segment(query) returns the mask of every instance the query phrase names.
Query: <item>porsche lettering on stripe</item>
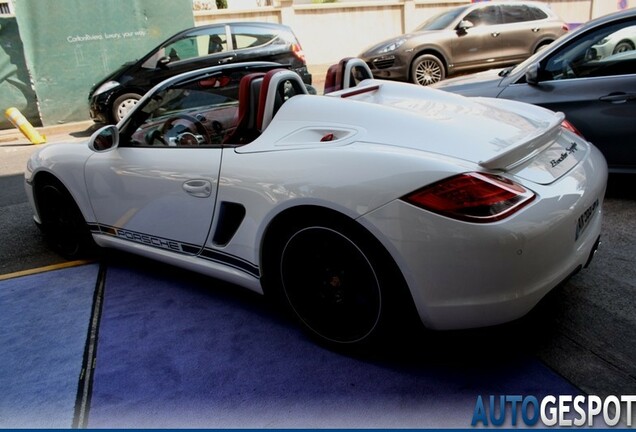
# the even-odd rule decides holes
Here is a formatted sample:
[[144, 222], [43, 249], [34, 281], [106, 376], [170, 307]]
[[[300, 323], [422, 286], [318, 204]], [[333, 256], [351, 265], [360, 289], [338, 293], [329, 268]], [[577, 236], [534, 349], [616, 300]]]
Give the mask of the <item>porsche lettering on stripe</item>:
[[122, 229], [115, 228], [115, 235], [121, 238], [137, 242], [153, 246], [178, 252], [184, 252], [179, 243], [175, 241], [170, 240], [130, 231]]
[[198, 258], [228, 266], [236, 269], [256, 277], [260, 277], [260, 272], [258, 266], [247, 261], [241, 258], [208, 248], [202, 249], [202, 246], [194, 245], [132, 231], [105, 225], [91, 224], [89, 226], [92, 232], [98, 234], [104, 234], [124, 240], [138, 243], [183, 254], [195, 256]]

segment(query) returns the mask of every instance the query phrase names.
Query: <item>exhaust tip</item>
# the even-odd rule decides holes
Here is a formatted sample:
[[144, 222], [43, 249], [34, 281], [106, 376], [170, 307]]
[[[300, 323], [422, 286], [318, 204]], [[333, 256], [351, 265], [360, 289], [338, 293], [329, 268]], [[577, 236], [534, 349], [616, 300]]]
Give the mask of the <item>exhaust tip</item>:
[[599, 236], [593, 246], [586, 263], [583, 268], [588, 268], [597, 251], [601, 244], [600, 236]]

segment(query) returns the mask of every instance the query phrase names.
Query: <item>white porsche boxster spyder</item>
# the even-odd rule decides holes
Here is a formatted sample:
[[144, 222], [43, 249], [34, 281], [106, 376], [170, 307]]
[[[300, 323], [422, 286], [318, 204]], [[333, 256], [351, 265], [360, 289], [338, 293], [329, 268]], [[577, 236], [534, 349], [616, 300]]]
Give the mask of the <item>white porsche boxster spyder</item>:
[[327, 79], [328, 95], [310, 95], [298, 75], [276, 64], [257, 62], [207, 68], [169, 79], [151, 90], [117, 126], [107, 126], [95, 132], [87, 144], [50, 144], [37, 151], [27, 163], [26, 188], [38, 225], [60, 253], [75, 257], [93, 245], [125, 250], [218, 278], [283, 301], [311, 334], [334, 344], [352, 344], [371, 340], [395, 319], [412, 312], [430, 329], [452, 329], [494, 325], [524, 316], [550, 290], [588, 264], [599, 243], [607, 167], [601, 152], [568, 127], [562, 114], [514, 101], [466, 97], [402, 83], [364, 79], [365, 67], [358, 59], [348, 59], [330, 69]]

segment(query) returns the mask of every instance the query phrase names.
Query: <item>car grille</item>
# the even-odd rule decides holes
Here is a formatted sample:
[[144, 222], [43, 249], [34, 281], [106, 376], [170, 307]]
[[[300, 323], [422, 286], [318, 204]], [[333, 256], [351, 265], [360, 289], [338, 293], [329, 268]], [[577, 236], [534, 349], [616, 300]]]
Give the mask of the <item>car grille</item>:
[[393, 66], [395, 61], [395, 57], [393, 56], [389, 56], [391, 57], [385, 57], [374, 59], [369, 66], [372, 68], [383, 69], [389, 68]]

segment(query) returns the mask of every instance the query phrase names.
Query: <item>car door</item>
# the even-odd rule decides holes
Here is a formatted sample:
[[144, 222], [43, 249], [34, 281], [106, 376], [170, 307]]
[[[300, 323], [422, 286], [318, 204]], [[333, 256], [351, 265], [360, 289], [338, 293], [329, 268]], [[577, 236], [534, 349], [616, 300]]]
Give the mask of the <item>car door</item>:
[[456, 37], [454, 37], [451, 44], [452, 56], [452, 62], [455, 66], [455, 70], [468, 69], [494, 63], [499, 56], [500, 47], [501, 21], [499, 6], [490, 5], [474, 9], [466, 14], [459, 23], [470, 22], [472, 27], [464, 29], [458, 27], [456, 31]]
[[618, 170], [622, 167], [633, 169], [636, 165], [636, 152], [634, 146], [634, 138], [636, 134], [636, 50], [601, 56], [597, 48], [622, 28], [634, 25], [636, 20], [627, 20], [592, 29], [555, 51], [552, 51], [541, 60], [538, 66], [538, 82], [530, 85], [523, 76], [502, 91], [498, 97], [518, 100], [543, 106], [552, 110], [564, 112], [567, 118], [587, 139], [593, 143], [604, 153], [609, 165]]
[[[533, 54], [533, 48], [537, 40], [539, 40], [546, 31], [545, 27], [546, 21], [541, 22], [535, 19], [535, 15], [532, 9], [528, 5], [520, 4], [504, 4], [500, 5], [503, 24], [500, 35], [501, 51], [500, 61], [508, 63], [521, 61]], [[535, 13], [542, 13], [537, 8]]]
[[136, 109], [127, 124], [123, 126], [119, 147], [105, 152], [97, 152], [89, 158], [85, 168], [86, 183], [92, 207], [101, 231], [127, 241], [182, 254], [197, 254], [203, 246], [211, 225], [215, 207], [222, 148], [214, 134], [221, 128], [215, 124], [235, 115], [237, 100], [223, 95], [219, 89], [224, 82], [207, 77], [182, 87], [165, 89], [155, 94]]

